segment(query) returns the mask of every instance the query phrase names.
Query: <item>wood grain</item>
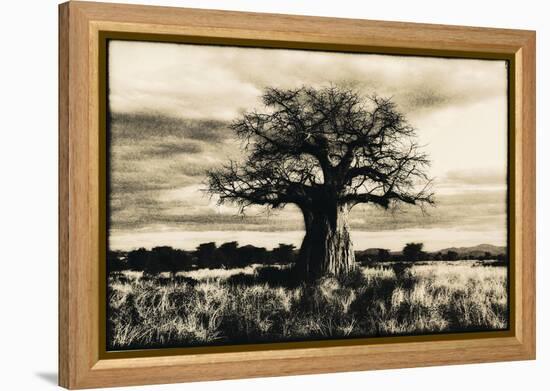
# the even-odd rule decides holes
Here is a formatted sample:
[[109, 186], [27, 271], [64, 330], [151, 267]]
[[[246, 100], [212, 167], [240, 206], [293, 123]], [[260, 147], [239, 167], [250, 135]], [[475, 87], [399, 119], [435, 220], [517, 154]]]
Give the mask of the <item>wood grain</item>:
[[522, 255], [523, 279], [519, 284], [523, 300], [521, 307], [523, 312], [521, 323], [523, 327], [522, 333], [518, 334], [528, 354], [534, 359], [536, 354], [536, 317], [535, 313], [536, 305], [536, 178], [536, 89], [536, 47], [535, 34], [532, 32], [529, 39], [521, 49], [522, 71], [521, 75], [522, 85], [520, 98], [522, 111], [520, 119], [522, 151], [521, 161], [516, 164], [522, 168], [522, 214], [516, 218], [522, 222]]
[[59, 14], [59, 132], [59, 173], [58, 177], [59, 183], [59, 216], [58, 220], [59, 232], [59, 244], [58, 248], [59, 254], [59, 301], [58, 305], [59, 317], [59, 383], [64, 384], [70, 384], [68, 377], [70, 372], [69, 361], [70, 354], [69, 349], [69, 315], [67, 299], [69, 295], [69, 253], [68, 249], [69, 243], [69, 182], [68, 136], [69, 126], [68, 122], [69, 116], [69, 78], [68, 74], [69, 68], [68, 30], [69, 24], [68, 13], [69, 7], [59, 7]]
[[[529, 31], [296, 16], [80, 2], [60, 4], [59, 11], [59, 271], [59, 384], [67, 388], [82, 388], [315, 373], [530, 359], [535, 358], [535, 32]], [[511, 58], [515, 64], [514, 135], [515, 151], [514, 224], [515, 242], [515, 329], [510, 337], [444, 341], [390, 343], [386, 344], [199, 354], [181, 356], [115, 359], [99, 359], [99, 265], [99, 147], [98, 47], [100, 31], [121, 31], [260, 41], [276, 45], [342, 45], [387, 52], [454, 55], [471, 52]]]

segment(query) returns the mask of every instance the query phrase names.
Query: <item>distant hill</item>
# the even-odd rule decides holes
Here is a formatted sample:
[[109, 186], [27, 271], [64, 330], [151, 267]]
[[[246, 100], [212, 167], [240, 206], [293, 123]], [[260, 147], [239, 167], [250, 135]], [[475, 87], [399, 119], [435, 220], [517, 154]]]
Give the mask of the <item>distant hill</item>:
[[469, 247], [452, 247], [443, 249], [435, 252], [435, 253], [439, 252], [443, 254], [448, 253], [446, 252], [452, 251], [457, 253], [461, 256], [468, 255], [472, 255], [476, 256], [485, 254], [487, 252], [496, 255], [502, 254], [503, 256], [506, 252], [506, 247], [502, 246], [496, 246], [488, 244], [480, 244], [480, 245]]
[[[505, 255], [506, 253], [506, 247], [502, 246], [497, 246], [489, 244], [481, 244], [476, 246], [466, 247], [454, 247], [446, 248], [436, 251], [429, 251], [426, 253], [434, 255], [438, 253], [442, 254], [446, 254], [449, 252], [456, 252], [459, 257], [474, 257], [476, 258], [485, 256], [486, 253], [490, 253], [492, 256]], [[368, 249], [356, 252], [356, 255], [360, 257], [376, 257], [382, 249], [378, 248], [368, 248]], [[402, 251], [390, 251], [388, 255], [395, 257], [402, 256]]]

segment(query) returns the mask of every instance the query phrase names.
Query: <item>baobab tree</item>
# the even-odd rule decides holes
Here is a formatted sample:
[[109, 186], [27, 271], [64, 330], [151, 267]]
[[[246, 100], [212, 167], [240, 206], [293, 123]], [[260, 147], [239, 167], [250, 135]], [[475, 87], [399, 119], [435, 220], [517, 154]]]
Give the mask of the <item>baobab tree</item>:
[[422, 205], [433, 203], [433, 195], [430, 191], [430, 180], [425, 171], [430, 162], [415, 140], [415, 131], [397, 109], [392, 100], [375, 96], [365, 97], [351, 88], [336, 86], [318, 88], [304, 87], [294, 89], [267, 88], [261, 97], [266, 110], [248, 112], [232, 123], [231, 128], [243, 142], [246, 157], [242, 162], [229, 161], [225, 166], [208, 172], [208, 187], [210, 192], [219, 196], [220, 203], [231, 201], [238, 204], [242, 212], [251, 205], [261, 205], [271, 208], [281, 208], [288, 204], [295, 204], [302, 212], [306, 230], [297, 263], [297, 270], [301, 271], [306, 279], [314, 279], [327, 274], [337, 275], [349, 272], [356, 266], [348, 219], [350, 211], [356, 204], [369, 203], [387, 209], [400, 203]]

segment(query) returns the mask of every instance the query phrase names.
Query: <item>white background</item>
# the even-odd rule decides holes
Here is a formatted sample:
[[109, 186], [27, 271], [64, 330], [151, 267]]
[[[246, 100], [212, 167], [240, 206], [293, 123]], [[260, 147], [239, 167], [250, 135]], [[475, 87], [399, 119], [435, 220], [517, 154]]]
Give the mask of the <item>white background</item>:
[[[56, 388], [57, 361], [57, 1], [52, 0], [3, 1], [0, 14], [1, 45], [0, 74], [0, 128], [2, 135], [0, 146], [1, 187], [0, 192], [1, 261], [0, 276], [1, 317], [0, 322], [0, 390], [40, 390]], [[529, 390], [548, 389], [550, 366], [548, 332], [549, 310], [548, 299], [550, 279], [548, 263], [549, 244], [549, 195], [550, 140], [547, 132], [549, 95], [549, 16], [544, 1], [400, 1], [297, 1], [283, 0], [257, 1], [168, 1], [135, 1], [136, 3], [296, 14], [528, 29], [537, 30], [537, 108], [537, 183], [537, 232], [537, 298], [538, 359], [534, 361], [412, 369], [200, 383], [151, 387], [147, 386], [140, 389], [231, 390], [332, 389], [408, 390]]]

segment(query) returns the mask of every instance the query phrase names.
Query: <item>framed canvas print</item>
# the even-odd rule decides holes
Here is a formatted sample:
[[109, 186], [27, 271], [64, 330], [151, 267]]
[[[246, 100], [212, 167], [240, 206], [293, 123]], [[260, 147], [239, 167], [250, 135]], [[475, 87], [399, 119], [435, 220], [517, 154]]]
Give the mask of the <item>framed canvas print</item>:
[[60, 385], [69, 388], [81, 388], [529, 359], [535, 358], [535, 32], [525, 31], [79, 2], [60, 5]]

